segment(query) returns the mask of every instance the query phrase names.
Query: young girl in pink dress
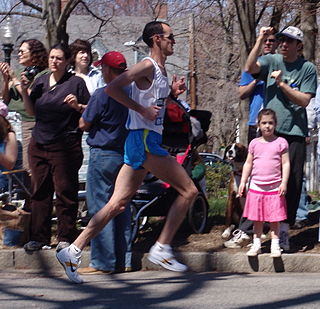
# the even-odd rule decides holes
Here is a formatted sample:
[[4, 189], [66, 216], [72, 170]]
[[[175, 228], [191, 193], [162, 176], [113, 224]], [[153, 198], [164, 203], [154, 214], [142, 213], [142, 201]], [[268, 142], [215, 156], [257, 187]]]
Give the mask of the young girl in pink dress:
[[277, 137], [274, 133], [277, 122], [275, 112], [270, 109], [262, 109], [258, 115], [258, 126], [262, 136], [254, 139], [249, 143], [248, 155], [244, 166], [239, 189], [239, 195], [243, 196], [247, 181], [250, 175], [249, 190], [247, 194], [245, 207], [243, 217], [247, 217], [250, 220], [254, 221], [254, 232], [253, 245], [247, 253], [248, 256], [255, 256], [261, 253], [261, 236], [263, 228], [263, 222], [270, 222], [271, 238], [271, 257], [281, 257], [281, 252], [279, 242], [279, 237], [280, 221], [287, 219], [286, 210], [286, 202], [285, 197], [290, 168], [288, 149], [288, 143], [283, 137]]

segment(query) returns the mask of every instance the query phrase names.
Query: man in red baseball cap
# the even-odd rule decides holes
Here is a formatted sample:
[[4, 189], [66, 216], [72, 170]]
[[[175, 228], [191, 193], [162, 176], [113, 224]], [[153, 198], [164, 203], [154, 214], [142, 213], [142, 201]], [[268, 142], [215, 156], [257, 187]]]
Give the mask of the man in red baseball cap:
[[[86, 191], [88, 209], [90, 216], [95, 215], [109, 200], [114, 188], [114, 183], [119, 170], [123, 163], [124, 147], [124, 143], [127, 136], [127, 131], [125, 125], [127, 119], [128, 111], [127, 107], [119, 103], [105, 93], [105, 86], [96, 90], [91, 97], [85, 110], [79, 122], [79, 127], [83, 130], [89, 132], [87, 142], [90, 147], [90, 154], [87, 172]], [[92, 239], [90, 247], [91, 254], [89, 267], [79, 268], [79, 273], [83, 275], [98, 274], [103, 274], [118, 271], [123, 271], [131, 268], [131, 220], [130, 207], [128, 209], [111, 220], [97, 236]], [[125, 57], [121, 53], [112, 51], [105, 54], [100, 60], [95, 62], [94, 65], [101, 66], [102, 73], [105, 83], [108, 84], [125, 71], [127, 66]]]
[[123, 69], [123, 70], [127, 68], [126, 60], [124, 56], [119, 52], [115, 51], [111, 51], [103, 55], [103, 57], [99, 60], [93, 63], [94, 66], [99, 66], [103, 64], [104, 64], [117, 69]]

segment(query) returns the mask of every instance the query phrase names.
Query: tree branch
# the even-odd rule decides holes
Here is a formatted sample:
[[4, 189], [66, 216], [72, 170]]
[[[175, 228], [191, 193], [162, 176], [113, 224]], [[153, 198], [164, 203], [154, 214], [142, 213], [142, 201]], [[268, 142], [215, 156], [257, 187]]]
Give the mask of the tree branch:
[[57, 27], [60, 28], [60, 26], [64, 23], [66, 23], [66, 21], [69, 17], [71, 13], [74, 9], [81, 1], [82, 0], [69, 0], [64, 7], [61, 13], [57, 23]]
[[[112, 16], [107, 20], [100, 21], [102, 22], [100, 24], [98, 30], [96, 33], [97, 34], [95, 34], [88, 39], [89, 40], [93, 39], [99, 35], [103, 26], [104, 26], [111, 20], [113, 16]], [[101, 20], [100, 18], [97, 19]]]
[[[111, 18], [110, 18], [106, 20], [98, 16], [91, 10], [90, 9], [84, 1], [80, 0], [80, 3], [83, 5], [87, 12], [88, 12], [94, 17], [102, 22], [103, 22], [107, 21], [106, 22], [110, 21]], [[113, 11], [112, 18], [114, 14], [114, 8]]]
[[11, 8], [9, 12], [1, 12], [4, 14], [0, 14], [1, 15], [5, 15], [5, 16], [0, 22], [1, 24], [7, 17], [7, 16], [11, 15], [13, 10], [19, 5], [20, 5], [20, 2], [17, 3]]
[[11, 13], [5, 12], [0, 12], [0, 15], [5, 15], [5, 16], [0, 22], [0, 23], [3, 22], [3, 21], [7, 16], [12, 15], [16, 15], [30, 17], [41, 19], [42, 19], [41, 15], [33, 14], [34, 13], [18, 12], [9, 12]]
[[27, 0], [21, 0], [21, 3], [26, 6], [28, 6], [37, 11], [41, 13], [42, 13], [42, 7], [38, 6], [39, 5], [34, 4]]
[[90, 9], [84, 1], [80, 0], [80, 3], [84, 6], [85, 10], [95, 18], [101, 21], [100, 25], [99, 26], [98, 31], [94, 35], [89, 38], [89, 40], [93, 39], [99, 35], [103, 26], [104, 26], [113, 18], [114, 14], [114, 10], [113, 8], [112, 15], [107, 19], [105, 19], [98, 16]]
[[256, 27], [259, 23], [265, 11], [269, 4], [268, 2], [270, 1], [266, 1], [263, 6], [258, 16], [256, 21], [256, 25], [255, 25]]

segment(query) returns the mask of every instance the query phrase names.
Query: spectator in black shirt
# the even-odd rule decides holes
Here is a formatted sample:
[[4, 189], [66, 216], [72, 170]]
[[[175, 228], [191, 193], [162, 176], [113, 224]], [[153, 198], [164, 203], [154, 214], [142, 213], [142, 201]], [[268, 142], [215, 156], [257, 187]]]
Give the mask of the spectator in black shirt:
[[90, 96], [83, 79], [67, 72], [71, 53], [69, 48], [60, 44], [51, 48], [49, 55], [49, 66], [50, 72], [38, 78], [32, 86], [32, 92], [28, 94], [27, 89], [29, 82], [25, 76], [21, 77], [22, 95], [26, 111], [31, 115], [35, 115], [35, 123], [29, 148], [29, 159], [32, 175], [31, 179], [32, 185], [32, 195], [31, 199], [32, 205], [31, 240], [23, 247], [28, 251], [40, 250], [44, 246], [49, 246], [51, 241], [51, 220], [53, 205], [53, 193], [57, 194], [55, 204], [58, 221], [57, 237], [59, 242], [57, 248], [67, 246], [76, 237], [76, 221], [78, 206], [78, 171], [82, 164], [83, 156], [81, 145], [81, 132], [78, 127], [78, 122]]

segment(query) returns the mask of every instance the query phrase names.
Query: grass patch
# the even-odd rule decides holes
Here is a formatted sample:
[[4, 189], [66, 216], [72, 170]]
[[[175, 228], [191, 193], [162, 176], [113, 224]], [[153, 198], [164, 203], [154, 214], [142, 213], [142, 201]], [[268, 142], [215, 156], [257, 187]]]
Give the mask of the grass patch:
[[225, 214], [226, 207], [227, 201], [227, 197], [222, 197], [218, 198], [212, 197], [208, 199], [209, 207], [208, 216], [211, 217], [219, 215], [217, 216], [224, 216]]
[[320, 192], [314, 191], [310, 191], [312, 192], [307, 192], [307, 194], [311, 197], [312, 201], [316, 201], [320, 200]]
[[211, 217], [220, 216], [224, 216], [227, 202], [227, 186], [230, 179], [231, 166], [224, 164], [217, 164], [213, 167], [207, 166], [206, 173], [206, 180], [208, 199], [209, 207], [208, 216]]

